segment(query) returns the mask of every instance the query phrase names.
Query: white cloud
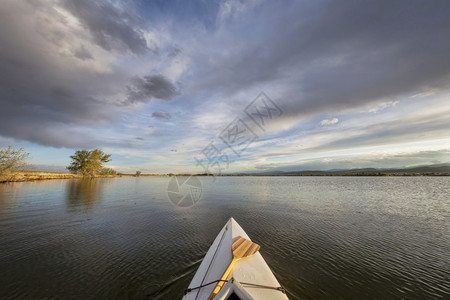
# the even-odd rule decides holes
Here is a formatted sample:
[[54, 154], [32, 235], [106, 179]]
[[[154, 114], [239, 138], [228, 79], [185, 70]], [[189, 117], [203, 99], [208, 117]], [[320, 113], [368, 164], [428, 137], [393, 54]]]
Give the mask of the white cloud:
[[180, 55], [171, 61], [165, 69], [163, 73], [166, 74], [166, 77], [173, 81], [177, 81], [180, 77], [188, 68], [189, 63], [189, 59], [185, 56]]
[[432, 96], [434, 96], [438, 91], [438, 89], [428, 89], [430, 90], [423, 91], [423, 92], [412, 95], [410, 98], [426, 98]]
[[227, 18], [231, 18], [236, 15], [244, 11], [246, 7], [245, 4], [240, 1], [236, 0], [229, 0], [222, 3], [218, 14], [218, 18], [220, 23], [224, 22]]
[[259, 1], [255, 0], [242, 1], [238, 0], [227, 0], [222, 3], [221, 4], [220, 9], [218, 13], [218, 20], [220, 24], [224, 22], [228, 19], [232, 19], [237, 17], [242, 14], [249, 9], [255, 6]]
[[325, 119], [320, 122], [321, 125], [324, 126], [329, 125], [333, 125], [339, 122], [339, 119], [338, 118], [335, 118], [331, 119]]
[[400, 102], [398, 101], [386, 101], [388, 102], [384, 102], [370, 108], [362, 112], [377, 113], [389, 107], [393, 107], [397, 105]]

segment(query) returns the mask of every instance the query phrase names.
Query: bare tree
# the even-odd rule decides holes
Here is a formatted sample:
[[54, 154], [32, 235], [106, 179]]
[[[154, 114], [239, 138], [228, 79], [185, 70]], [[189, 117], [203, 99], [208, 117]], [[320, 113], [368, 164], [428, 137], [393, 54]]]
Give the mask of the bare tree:
[[10, 181], [14, 179], [18, 172], [30, 167], [30, 165], [25, 161], [29, 158], [29, 153], [24, 152], [23, 148], [15, 149], [11, 147], [13, 146], [8, 146], [8, 148], [0, 149], [0, 181]]

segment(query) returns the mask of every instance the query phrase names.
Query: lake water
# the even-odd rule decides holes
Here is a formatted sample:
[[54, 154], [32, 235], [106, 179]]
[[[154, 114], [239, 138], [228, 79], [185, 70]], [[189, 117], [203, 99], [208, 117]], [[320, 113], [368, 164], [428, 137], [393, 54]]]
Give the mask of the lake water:
[[450, 177], [239, 177], [201, 178], [202, 198], [193, 206], [187, 208], [175, 206], [169, 199], [167, 189], [170, 178], [143, 177], [85, 180], [62, 180], [6, 184], [0, 184], [0, 298], [105, 299], [117, 298], [142, 299], [180, 299], [214, 238], [232, 215], [253, 240], [261, 245], [261, 253], [292, 299], [432, 299], [450, 297]]

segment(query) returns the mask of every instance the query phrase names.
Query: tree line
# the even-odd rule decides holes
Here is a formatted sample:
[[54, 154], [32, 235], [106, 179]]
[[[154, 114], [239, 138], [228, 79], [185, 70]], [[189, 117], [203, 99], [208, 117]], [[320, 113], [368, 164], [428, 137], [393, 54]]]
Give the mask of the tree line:
[[[77, 150], [74, 155], [70, 155], [71, 161], [67, 168], [71, 173], [83, 175], [85, 177], [93, 177], [107, 175], [117, 175], [116, 171], [111, 168], [104, 167], [105, 164], [111, 161], [111, 155], [103, 152], [102, 150], [96, 149], [92, 150]], [[31, 168], [31, 165], [27, 161], [30, 154], [25, 152], [23, 148], [16, 149], [11, 146], [7, 146], [9, 147], [0, 149], [0, 182], [4, 182], [13, 181], [16, 175], [20, 172]], [[139, 177], [140, 171], [139, 174], [135, 174]]]

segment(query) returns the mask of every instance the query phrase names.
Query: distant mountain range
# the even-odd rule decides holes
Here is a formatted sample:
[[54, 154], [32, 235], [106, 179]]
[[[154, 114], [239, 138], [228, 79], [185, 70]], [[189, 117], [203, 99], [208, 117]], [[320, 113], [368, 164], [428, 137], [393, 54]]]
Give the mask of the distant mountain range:
[[373, 168], [347, 169], [341, 170], [328, 170], [322, 171], [316, 170], [294, 171], [272, 171], [248, 173], [244, 173], [232, 174], [235, 175], [244, 175], [288, 176], [383, 176], [402, 175], [406, 176], [417, 175], [441, 175], [450, 176], [450, 164], [440, 164], [438, 165], [433, 165], [419, 166], [407, 168], [381, 168], [383, 169]]

